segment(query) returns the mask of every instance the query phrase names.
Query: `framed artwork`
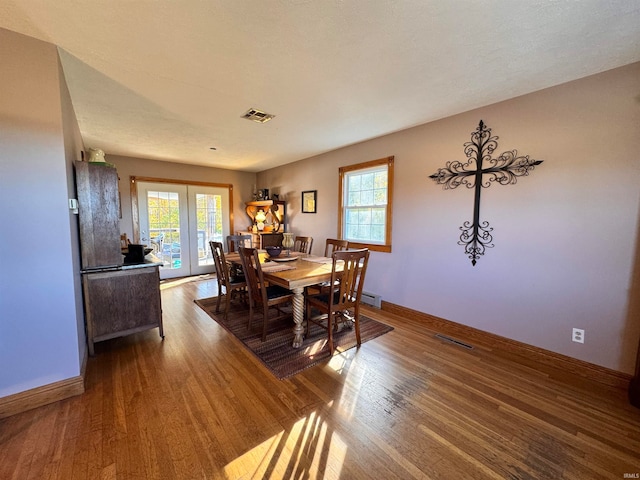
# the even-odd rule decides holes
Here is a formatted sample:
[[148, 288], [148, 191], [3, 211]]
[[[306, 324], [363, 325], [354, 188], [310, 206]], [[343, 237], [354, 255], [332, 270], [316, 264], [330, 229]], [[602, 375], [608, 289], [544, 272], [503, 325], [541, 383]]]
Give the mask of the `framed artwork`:
[[313, 190], [314, 191], [302, 191], [302, 213], [316, 213], [316, 209], [317, 191]]

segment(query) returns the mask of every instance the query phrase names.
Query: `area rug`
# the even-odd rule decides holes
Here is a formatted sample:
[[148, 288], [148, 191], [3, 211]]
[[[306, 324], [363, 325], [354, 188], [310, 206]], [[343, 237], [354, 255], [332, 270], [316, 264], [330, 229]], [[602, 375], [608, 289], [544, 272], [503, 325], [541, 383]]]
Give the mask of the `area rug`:
[[[201, 298], [194, 301], [214, 320], [240, 340], [245, 347], [251, 352], [279, 379], [285, 379], [319, 363], [326, 361], [330, 358], [326, 330], [315, 324], [311, 324], [309, 336], [305, 338], [300, 348], [293, 348], [293, 320], [289, 318], [270, 322], [266, 341], [261, 343], [262, 327], [262, 315], [255, 312], [251, 330], [247, 330], [248, 308], [232, 303], [226, 322], [224, 318], [224, 301], [222, 301], [220, 314], [215, 312], [217, 297]], [[362, 344], [392, 330], [394, 328], [360, 314], [360, 328]], [[355, 328], [344, 328], [334, 334], [335, 355], [356, 346]]]

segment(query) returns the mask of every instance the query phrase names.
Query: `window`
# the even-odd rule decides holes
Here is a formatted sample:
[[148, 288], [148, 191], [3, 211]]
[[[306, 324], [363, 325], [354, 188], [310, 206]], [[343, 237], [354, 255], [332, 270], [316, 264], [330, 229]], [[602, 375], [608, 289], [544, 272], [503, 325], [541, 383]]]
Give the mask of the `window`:
[[339, 237], [349, 241], [352, 246], [359, 248], [365, 247], [378, 251], [391, 252], [391, 244], [393, 174], [394, 156], [340, 168], [339, 172], [340, 184]]

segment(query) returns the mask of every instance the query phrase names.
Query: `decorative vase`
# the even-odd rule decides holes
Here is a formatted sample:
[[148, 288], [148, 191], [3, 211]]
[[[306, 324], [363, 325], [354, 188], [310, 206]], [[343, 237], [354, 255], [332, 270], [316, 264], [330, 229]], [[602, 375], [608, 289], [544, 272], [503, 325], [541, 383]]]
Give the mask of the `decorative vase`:
[[104, 155], [105, 155], [104, 151], [100, 149], [93, 148], [89, 148], [88, 151], [89, 156], [88, 161], [93, 163], [98, 162], [104, 163], [105, 161]]
[[283, 233], [283, 236], [282, 245], [287, 251], [287, 256], [290, 256], [290, 251], [291, 249], [294, 245], [294, 241], [293, 234], [291, 233]]

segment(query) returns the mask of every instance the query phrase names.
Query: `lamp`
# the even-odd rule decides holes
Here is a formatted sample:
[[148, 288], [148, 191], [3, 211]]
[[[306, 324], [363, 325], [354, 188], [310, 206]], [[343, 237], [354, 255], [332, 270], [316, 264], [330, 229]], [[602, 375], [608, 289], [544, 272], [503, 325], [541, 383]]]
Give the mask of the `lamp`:
[[257, 227], [259, 231], [263, 231], [265, 226], [264, 223], [266, 219], [266, 217], [265, 213], [261, 208], [255, 215], [255, 220], [257, 223]]

